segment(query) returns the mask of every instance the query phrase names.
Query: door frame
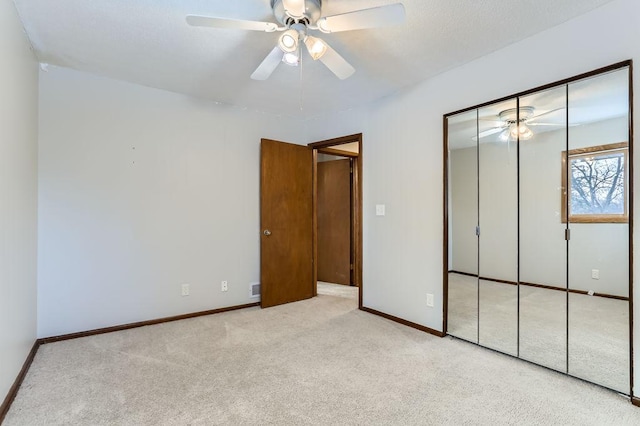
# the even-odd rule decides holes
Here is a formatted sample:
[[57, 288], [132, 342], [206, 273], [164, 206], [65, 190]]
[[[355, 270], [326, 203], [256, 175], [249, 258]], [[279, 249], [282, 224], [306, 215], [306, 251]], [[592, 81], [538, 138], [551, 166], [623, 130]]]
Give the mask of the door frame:
[[[312, 150], [313, 165], [312, 170], [313, 181], [312, 186], [313, 200], [312, 204], [313, 212], [312, 224], [313, 228], [313, 287], [313, 294], [317, 297], [317, 266], [318, 254], [317, 241], [318, 237], [317, 186], [317, 158], [319, 152], [342, 156], [350, 158], [353, 164], [351, 185], [352, 199], [352, 213], [351, 256], [353, 264], [352, 283], [358, 286], [358, 308], [362, 309], [363, 292], [362, 269], [362, 233], [362, 133], [340, 137], [307, 144]], [[359, 144], [357, 155], [351, 152], [338, 150], [337, 146], [355, 142]]]

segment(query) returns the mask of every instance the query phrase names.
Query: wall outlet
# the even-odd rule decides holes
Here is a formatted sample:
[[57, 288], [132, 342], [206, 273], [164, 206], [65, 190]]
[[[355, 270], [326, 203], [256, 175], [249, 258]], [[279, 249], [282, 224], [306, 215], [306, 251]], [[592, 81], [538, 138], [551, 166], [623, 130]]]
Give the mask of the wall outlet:
[[385, 216], [386, 210], [386, 208], [384, 204], [379, 204], [377, 205], [376, 206], [376, 216]]
[[221, 291], [224, 292], [228, 291], [228, 281], [225, 280], [221, 282]]
[[190, 288], [189, 284], [182, 284], [181, 287], [181, 295], [184, 296], [189, 296], [190, 292]]
[[597, 269], [592, 269], [591, 274], [591, 278], [594, 279], [598, 280], [599, 278], [599, 270]]
[[427, 293], [427, 306], [432, 307], [434, 306], [434, 296], [435, 295]]

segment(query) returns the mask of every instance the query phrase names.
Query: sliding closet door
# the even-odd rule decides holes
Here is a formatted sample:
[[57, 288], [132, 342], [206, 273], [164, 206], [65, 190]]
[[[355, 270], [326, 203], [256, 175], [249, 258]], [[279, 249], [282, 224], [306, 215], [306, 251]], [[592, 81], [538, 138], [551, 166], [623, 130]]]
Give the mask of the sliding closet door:
[[517, 333], [518, 327], [517, 305], [518, 295], [517, 281], [518, 277], [517, 268], [517, 195], [518, 186], [517, 141], [512, 138], [509, 129], [502, 129], [502, 123], [517, 111], [515, 99], [495, 104], [479, 109], [478, 157], [479, 211], [479, 344], [512, 355], [517, 355]]
[[477, 137], [477, 111], [473, 110], [447, 118], [448, 134], [448, 210], [448, 312], [447, 332], [452, 335], [476, 343], [478, 334], [478, 240], [476, 234], [478, 223], [478, 174]]
[[629, 170], [629, 69], [625, 68], [619, 70], [569, 84], [569, 154], [562, 157], [568, 190], [568, 217], [571, 234], [569, 244], [569, 318], [568, 325], [569, 341], [568, 373], [573, 375], [624, 393], [630, 392], [629, 290], [629, 195], [630, 191]]

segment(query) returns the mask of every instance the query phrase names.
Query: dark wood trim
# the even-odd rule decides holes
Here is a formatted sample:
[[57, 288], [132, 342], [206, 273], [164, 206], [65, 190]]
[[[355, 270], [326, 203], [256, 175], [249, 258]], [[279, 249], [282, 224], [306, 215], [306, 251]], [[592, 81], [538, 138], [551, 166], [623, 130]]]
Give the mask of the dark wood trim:
[[[622, 214], [620, 215], [572, 215], [570, 218], [570, 223], [574, 224], [581, 223], [583, 224], [588, 223], [615, 223], [624, 224], [628, 223], [628, 218], [626, 214]], [[563, 220], [562, 223], [566, 223], [566, 216], [563, 216]], [[563, 213], [566, 215], [566, 209]]]
[[633, 396], [631, 396], [631, 401], [632, 405], [637, 406], [635, 407], [640, 407], [640, 398]]
[[358, 155], [354, 157], [352, 152], [348, 157], [353, 159], [353, 163], [352, 194], [354, 194], [354, 200], [353, 204], [355, 212], [354, 217], [354, 235], [356, 236], [352, 253], [352, 260], [354, 267], [353, 279], [354, 283], [359, 289], [358, 304], [361, 309], [363, 298], [362, 263], [363, 243], [362, 236], [363, 232], [362, 227], [362, 164], [363, 140], [361, 133], [326, 140], [307, 144], [314, 152], [314, 217], [315, 223], [313, 232], [314, 250], [314, 267], [315, 287], [317, 292], [317, 211], [316, 206], [317, 198], [317, 156], [315, 153], [322, 151], [326, 152], [329, 147], [357, 142], [358, 144]]
[[593, 70], [588, 72], [547, 84], [531, 89], [500, 98], [456, 111], [445, 114], [445, 116], [452, 116], [461, 113], [488, 106], [497, 103], [513, 99], [513, 98], [526, 96], [541, 91], [543, 91], [560, 86], [608, 72], [623, 68], [627, 66], [631, 67], [632, 63], [632, 60], [626, 60], [611, 65]]
[[518, 283], [514, 281], [505, 280], [501, 279], [497, 279], [493, 278], [480, 276], [479, 279], [481, 281], [489, 281], [499, 283], [516, 286], [518, 285]]
[[[557, 291], [565, 292], [566, 291], [572, 292], [573, 291], [572, 290], [556, 286], [552, 286], [548, 285], [534, 283], [522, 282], [520, 284], [524, 286], [538, 288]], [[573, 293], [574, 292], [579, 291], [574, 289]], [[585, 290], [584, 294], [588, 294]]]
[[398, 317], [375, 310], [370, 308], [364, 307], [360, 307], [360, 310], [367, 312], [371, 314], [376, 315], [395, 322], [418, 330], [431, 334], [438, 337], [445, 337], [446, 333], [415, 323], [408, 321]]
[[474, 277], [478, 278], [478, 274], [470, 273], [454, 270], [449, 270], [445, 272], [448, 273], [454, 273], [467, 276]]
[[[524, 282], [520, 282], [520, 286], [521, 285], [546, 289], [572, 293], [577, 294], [585, 295], [589, 295], [589, 292], [584, 290], [572, 289], [571, 288], [567, 289], [561, 287], [551, 286], [533, 283]], [[591, 296], [606, 298], [614, 299], [624, 301], [629, 301], [628, 297], [607, 294], [605, 293], [595, 293]]]
[[443, 203], [443, 258], [442, 271], [443, 277], [442, 326], [443, 333], [446, 334], [448, 329], [448, 289], [449, 285], [448, 280], [449, 258], [449, 211], [448, 207], [449, 195], [449, 176], [448, 153], [448, 119], [445, 115], [443, 118]]
[[350, 286], [358, 286], [358, 281], [356, 274], [355, 266], [357, 255], [357, 251], [356, 242], [358, 238], [356, 224], [358, 221], [357, 214], [359, 210], [358, 198], [356, 193], [357, 189], [355, 183], [355, 175], [357, 175], [356, 166], [357, 168], [357, 157], [350, 158], [350, 235]]
[[362, 133], [357, 133], [359, 134], [354, 134], [335, 138], [316, 142], [310, 143], [307, 145], [313, 149], [319, 149], [326, 148], [349, 143], [357, 142], [360, 144], [359, 149], [359, 154], [361, 154]]
[[629, 264], [628, 268], [629, 272], [629, 330], [630, 364], [630, 395], [634, 400], [634, 346], [633, 342], [634, 330], [634, 313], [633, 300], [634, 296], [633, 285], [633, 278], [634, 272], [633, 263], [633, 252], [634, 196], [634, 124], [633, 112], [634, 108], [633, 77], [633, 62], [629, 60], [629, 75], [628, 79], [629, 83], [629, 129], [628, 140], [629, 144], [628, 151], [628, 210], [629, 217], [628, 224]]
[[318, 232], [318, 197], [317, 190], [318, 186], [317, 169], [317, 164], [318, 150], [312, 148], [312, 269], [313, 291], [312, 293], [314, 298], [318, 295], [317, 290], [317, 278], [318, 250], [317, 246]]
[[[525, 282], [521, 281], [519, 284], [524, 286], [540, 288], [558, 291], [567, 291], [570, 293], [588, 295], [588, 291], [575, 289], [567, 289], [562, 287], [540, 284]], [[604, 293], [594, 293], [592, 296], [615, 299], [617, 300], [628, 301], [630, 298], [622, 296], [612, 295]], [[480, 276], [479, 279], [482, 280], [489, 281], [511, 285], [518, 285], [518, 282]], [[447, 273], [454, 273], [467, 276], [474, 277], [478, 277], [478, 275], [470, 273], [463, 272], [451, 270]]]
[[626, 142], [621, 142], [617, 143], [614, 143], [602, 145], [579, 148], [569, 150], [568, 155], [571, 156], [578, 156], [587, 155], [593, 153], [597, 153], [609, 151], [620, 150], [628, 149], [630, 143]]
[[1, 405], [0, 406], [0, 424], [2, 424], [9, 410], [11, 405], [14, 400], [25, 377], [33, 361], [38, 349], [41, 344], [40, 339], [37, 339], [34, 343], [23, 365], [14, 382]]
[[[479, 279], [482, 280], [495, 282], [507, 284], [512, 285], [517, 285], [517, 281], [512, 281], [506, 280], [487, 277], [480, 276]], [[476, 274], [463, 272], [452, 270], [447, 272], [449, 273], [454, 273], [458, 274], [477, 278], [479, 276]]]
[[350, 151], [346, 151], [332, 148], [319, 148], [318, 151], [319, 153], [333, 155], [351, 158], [358, 157], [360, 153], [355, 153]]
[[359, 156], [354, 160], [355, 164], [353, 178], [353, 185], [355, 192], [355, 198], [354, 203], [358, 208], [355, 217], [354, 225], [356, 238], [354, 251], [355, 251], [354, 275], [355, 283], [359, 289], [359, 293], [358, 304], [359, 308], [363, 306], [363, 222], [363, 197], [362, 178], [363, 174], [362, 139], [362, 134], [359, 134]]
[[179, 315], [144, 321], [85, 331], [43, 338], [39, 340], [41, 344], [45, 344], [73, 339], [120, 331], [146, 326], [192, 318], [226, 312], [253, 307], [260, 306], [260, 302], [246, 304], [233, 306], [198, 312]]

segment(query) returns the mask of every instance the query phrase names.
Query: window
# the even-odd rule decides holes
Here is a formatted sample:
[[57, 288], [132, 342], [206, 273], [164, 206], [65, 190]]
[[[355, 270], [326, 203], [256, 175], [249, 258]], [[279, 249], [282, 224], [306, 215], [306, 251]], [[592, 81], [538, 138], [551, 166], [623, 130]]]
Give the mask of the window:
[[[562, 193], [562, 217], [564, 223], [567, 219], [567, 206], [569, 211], [569, 221], [581, 223], [628, 223], [627, 194], [627, 166], [628, 142], [619, 143], [571, 150], [567, 154], [563, 151], [562, 162], [562, 187], [567, 189]], [[567, 192], [570, 196], [567, 203]], [[569, 181], [567, 186], [567, 176]]]

